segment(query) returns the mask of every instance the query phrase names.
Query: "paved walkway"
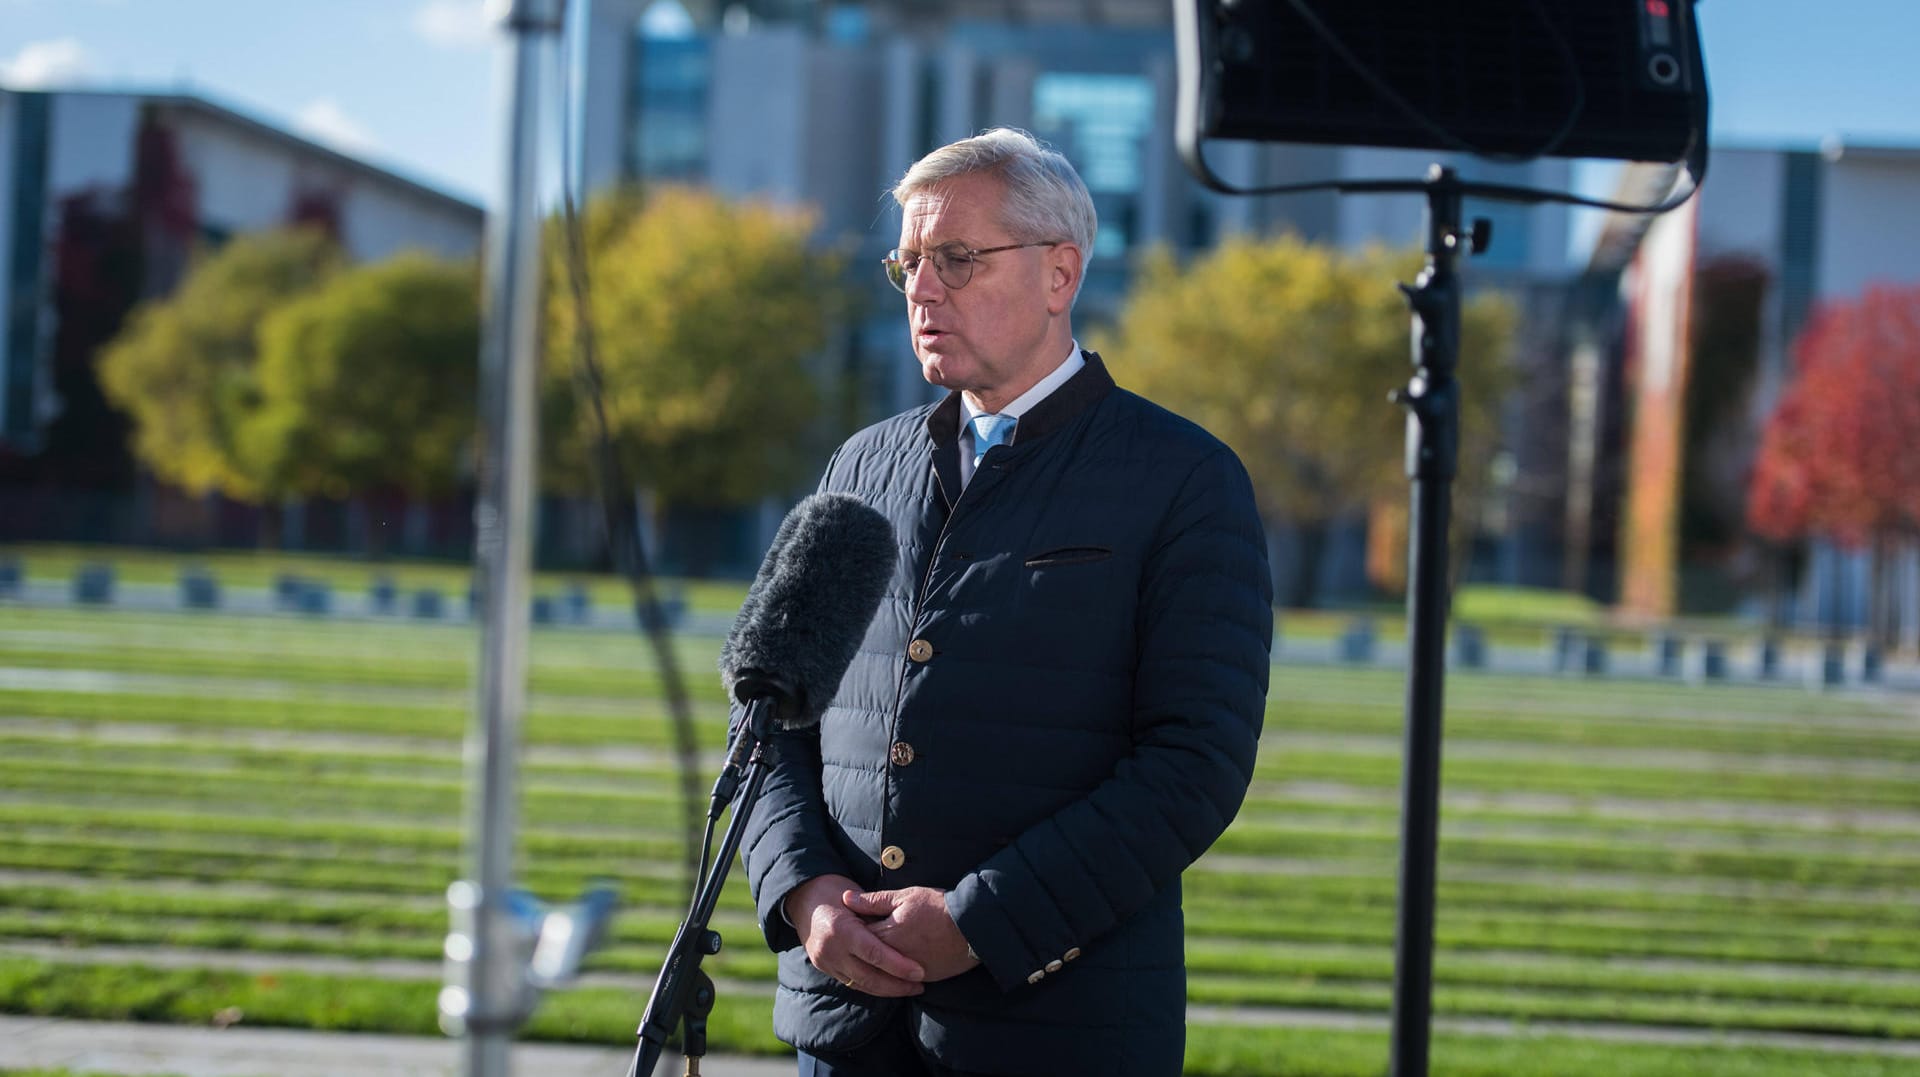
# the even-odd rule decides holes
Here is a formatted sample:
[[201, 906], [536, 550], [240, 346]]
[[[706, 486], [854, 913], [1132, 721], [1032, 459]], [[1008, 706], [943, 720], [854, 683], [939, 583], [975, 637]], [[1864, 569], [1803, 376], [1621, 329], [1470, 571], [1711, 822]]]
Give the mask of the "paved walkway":
[[[0, 1016], [0, 1067], [65, 1068], [81, 1074], [162, 1075], [198, 1077], [454, 1077], [462, 1072], [458, 1042], [441, 1038], [249, 1028], [211, 1028]], [[513, 1072], [544, 1077], [623, 1077], [633, 1057], [632, 1049], [521, 1043], [512, 1049], [510, 1061]], [[790, 1059], [711, 1055], [702, 1061], [701, 1072], [708, 1077], [791, 1077], [795, 1066]], [[667, 1054], [656, 1069], [655, 1077], [684, 1073], [682, 1056]]]

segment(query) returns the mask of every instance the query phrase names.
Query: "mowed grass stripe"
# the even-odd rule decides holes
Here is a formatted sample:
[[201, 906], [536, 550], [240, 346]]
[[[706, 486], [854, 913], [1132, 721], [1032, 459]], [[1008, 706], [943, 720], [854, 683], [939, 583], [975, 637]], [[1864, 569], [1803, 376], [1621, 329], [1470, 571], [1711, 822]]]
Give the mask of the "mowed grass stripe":
[[[111, 781], [118, 794], [135, 788], [153, 792], [154, 780], [193, 787], [207, 802], [219, 801], [225, 782], [242, 786], [268, 775], [299, 778], [311, 793], [334, 786], [348, 792], [404, 782], [420, 792], [461, 789], [466, 767], [451, 747], [438, 753], [206, 747], [175, 751], [164, 745], [79, 744], [67, 739], [50, 744], [22, 737], [0, 737], [0, 788], [54, 790], [65, 775], [84, 773]], [[1583, 840], [1629, 843], [1655, 841], [1708, 849], [1731, 841], [1751, 850], [1791, 847], [1795, 830], [1816, 835], [1821, 847], [1810, 852], [1917, 859], [1920, 845], [1880, 831], [1857, 833], [1826, 825], [1743, 824], [1725, 820], [1694, 825], [1683, 835], [1650, 819], [1614, 823], [1599, 816], [1542, 819], [1537, 813], [1479, 810], [1449, 811], [1449, 834], [1461, 837], [1579, 838]], [[681, 779], [660, 754], [650, 756], [647, 766], [632, 762], [548, 764], [529, 762], [521, 768], [532, 793], [605, 793], [670, 804]], [[1240, 825], [1389, 838], [1397, 837], [1397, 809], [1383, 802], [1366, 811], [1350, 805], [1320, 805], [1299, 797], [1277, 798], [1254, 795], [1242, 809]], [[1920, 813], [1915, 813], [1913, 837], [1920, 838]], [[234, 795], [252, 800], [245, 789]], [[387, 803], [398, 811], [408, 805]]]
[[[1662, 923], [1655, 919], [1624, 923], [1618, 918], [1567, 916], [1529, 920], [1498, 912], [1442, 911], [1438, 934], [1443, 947], [1464, 950], [1526, 950], [1548, 953], [1792, 962], [1894, 969], [1920, 969], [1920, 949], [1913, 946], [1911, 933], [1857, 924], [1824, 925], [1788, 936], [1756, 925]], [[338, 858], [324, 860], [224, 853], [217, 850], [133, 850], [59, 846], [24, 852], [18, 849], [0, 851], [9, 868], [73, 871], [130, 878], [234, 879], [335, 889], [420, 893], [423, 884], [442, 885], [458, 873], [454, 858], [422, 856], [413, 864]], [[1211, 910], [1200, 902], [1188, 919], [1196, 936], [1391, 945], [1393, 925], [1389, 918], [1287, 916], [1285, 910]], [[635, 902], [648, 901], [676, 909], [684, 890], [651, 874], [637, 877], [609, 868], [605, 860], [548, 859], [543, 870], [528, 872], [527, 885], [539, 893], [574, 893], [586, 879], [611, 876]], [[731, 899], [749, 905], [744, 889], [730, 885]]]
[[[1635, 842], [1582, 840], [1578, 837], [1472, 836], [1455, 833], [1442, 835], [1443, 854], [1454, 864], [1507, 866], [1555, 866], [1579, 870], [1626, 871], [1826, 882], [1857, 887], [1895, 886], [1920, 876], [1920, 861], [1887, 851], [1772, 852], [1762, 849], [1675, 847], [1654, 834]], [[309, 774], [203, 773], [196, 778], [197, 791], [241, 810], [250, 802], [272, 799], [310, 809], [345, 802], [360, 802], [400, 811], [456, 813], [464, 795], [461, 782], [398, 777], [325, 779]], [[1233, 854], [1330, 859], [1389, 859], [1398, 853], [1397, 834], [1314, 830], [1256, 820], [1239, 820], [1215, 846]], [[54, 765], [0, 764], [0, 777], [15, 791], [61, 790], [78, 780], [98, 781], [122, 795], [171, 795], [181, 787], [181, 776], [161, 768], [63, 768]], [[530, 784], [526, 793], [528, 813], [570, 809], [575, 817], [634, 818], [639, 805], [665, 806], [670, 798], [612, 789], [544, 788]]]
[[[1650, 955], [1750, 958], [1774, 953], [1784, 960], [1912, 967], [1911, 928], [1888, 924], [1872, 910], [1801, 909], [1784, 916], [1775, 909], [1698, 909], [1544, 908], [1444, 900], [1441, 926], [1464, 944], [1485, 948], [1562, 949], [1586, 953], [1634, 952]], [[139, 841], [35, 835], [0, 852], [12, 868], [33, 870], [114, 869], [130, 878], [217, 877], [222, 870], [264, 881], [308, 882], [307, 868], [344, 888], [392, 893], [405, 865], [420, 869], [408, 892], [431, 895], [458, 872], [458, 849], [374, 848], [325, 843], [272, 846], [162, 837]], [[1188, 903], [1193, 930], [1205, 935], [1377, 942], [1390, 940], [1391, 904], [1377, 900], [1363, 906], [1341, 902], [1339, 895], [1304, 892], [1261, 904], [1262, 917], [1246, 916], [1247, 902], [1196, 896]], [[617, 879], [632, 901], [676, 907], [684, 900], [684, 888], [672, 862], [596, 851], [587, 855], [546, 854], [541, 875], [566, 890], [597, 876]]]
[[[314, 693], [267, 698], [222, 696], [211, 691], [195, 695], [184, 685], [179, 692], [95, 692], [0, 688], [0, 715], [36, 720], [49, 719], [110, 724], [175, 725], [205, 730], [236, 729], [344, 734], [405, 735], [458, 744], [472, 723], [471, 706], [448, 704], [403, 704]], [[615, 745], [669, 747], [673, 733], [657, 700], [635, 701], [632, 715], [569, 710], [565, 700], [533, 697], [524, 730], [527, 743], [584, 746]], [[713, 749], [724, 745], [726, 720], [724, 708], [696, 709], [696, 729], [703, 747]]]
[[[1811, 716], [1790, 726], [1743, 727], [1672, 720], [1649, 726], [1643, 717], [1631, 722], [1593, 719], [1570, 721], [1563, 715], [1479, 719], [1471, 714], [1449, 714], [1449, 743], [1470, 746], [1479, 741], [1528, 745], [1539, 755], [1550, 756], [1552, 748], [1679, 750], [1728, 757], [1794, 757], [1809, 767], [1821, 760], [1868, 760], [1884, 764], [1920, 764], [1920, 720], [1887, 730], [1824, 729]], [[240, 698], [256, 700], [265, 686], [278, 685], [289, 695], [324, 695], [329, 687], [352, 685], [352, 695], [365, 696], [370, 688], [411, 693], [392, 705], [417, 705], [443, 712], [463, 713], [459, 703], [471, 677], [465, 669], [430, 672], [411, 664], [385, 665], [381, 656], [345, 658], [311, 667], [280, 659], [224, 670], [214, 668], [227, 657], [184, 662], [161, 653], [139, 661], [123, 656], [93, 667], [77, 661], [42, 665], [75, 673], [98, 673], [107, 687], [112, 675], [129, 671], [180, 678], [179, 694], [197, 699], [232, 691], [234, 681], [248, 689]], [[1381, 738], [1377, 752], [1395, 754], [1401, 717], [1392, 706], [1314, 706], [1287, 699], [1270, 706], [1269, 731], [1283, 738], [1316, 734]], [[654, 674], [637, 672], [615, 681], [536, 666], [530, 687], [548, 695], [545, 705], [566, 711], [569, 698], [603, 713], [632, 707], [631, 699], [658, 697], [660, 684]], [[696, 703], [716, 710], [724, 704], [716, 678], [690, 674], [686, 679]], [[24, 699], [19, 710], [6, 706], [7, 693], [29, 689], [0, 690], [0, 713], [39, 714]], [[164, 695], [136, 682], [110, 694], [135, 697]], [[431, 731], [447, 732], [437, 721]]]
[[[1773, 983], [1707, 975], [1648, 977], [1603, 969], [1557, 977], [1541, 969], [1533, 975], [1493, 974], [1483, 979], [1473, 974], [1481, 965], [1461, 964], [1436, 977], [1436, 1000], [1450, 1015], [1575, 1020], [1661, 1011], [1668, 1022], [1904, 1036], [1920, 1025], [1920, 1014], [1908, 1007], [1908, 987], [1881, 988], [1869, 1001], [1856, 991], [1803, 981]], [[180, 947], [368, 959], [433, 961], [439, 955], [438, 933], [361, 927], [350, 929], [267, 927], [225, 919], [153, 915], [116, 922], [92, 916], [0, 912], [0, 935], [26, 940], [55, 939], [98, 946], [147, 945], [177, 952]], [[1191, 1000], [1202, 1003], [1375, 1009], [1391, 978], [1377, 970], [1320, 968], [1306, 975], [1225, 966], [1200, 958], [1195, 961]], [[597, 954], [589, 967], [603, 971], [652, 972], [676, 922], [668, 918], [628, 919], [615, 928], [613, 946]], [[717, 973], [746, 980], [770, 981], [775, 972], [772, 955], [745, 947], [726, 951], [709, 966]], [[751, 925], [720, 920], [715, 926], [751, 937]]]
[[[1708, 793], [1717, 800], [1816, 805], [1827, 807], [1920, 810], [1920, 781], [1897, 774], [1853, 776], [1843, 783], [1807, 781], [1803, 774], [1747, 772], [1730, 756], [1723, 769], [1663, 768], [1645, 765], [1586, 766], [1571, 752], [1566, 759], [1542, 758], [1523, 762], [1448, 758], [1444, 766], [1444, 787], [1463, 790], [1652, 798]], [[320, 703], [317, 714], [292, 701], [191, 700], [165, 696], [82, 695], [44, 692], [0, 692], [0, 712], [42, 718], [179, 722], [335, 732], [434, 733], [453, 739], [463, 732], [468, 716], [451, 708], [429, 711], [364, 704]], [[1318, 779], [1359, 786], [1394, 786], [1399, 782], [1399, 758], [1374, 749], [1351, 753], [1286, 751], [1283, 745], [1263, 755], [1256, 774], [1265, 781]], [[672, 734], [663, 720], [643, 718], [619, 719], [536, 710], [528, 718], [526, 736], [533, 743], [667, 745]], [[717, 747], [724, 739], [724, 719], [718, 715], [700, 726], [702, 747]]]
[[[90, 936], [88, 941], [276, 949], [278, 944], [247, 945], [191, 939], [180, 930], [208, 921], [219, 927], [259, 929], [264, 939], [266, 927], [331, 929], [336, 935], [310, 934], [302, 938], [346, 937], [357, 944], [376, 934], [412, 937], [430, 947], [445, 929], [446, 909], [436, 901], [345, 895], [318, 898], [294, 893], [265, 896], [165, 893], [131, 889], [85, 889], [69, 886], [0, 886], [0, 909], [86, 914], [88, 923], [120, 928]], [[1840, 1005], [1906, 1006], [1920, 1013], [1920, 973], [1862, 981], [1843, 968], [1793, 970], [1788, 977], [1779, 965], [1748, 971], [1737, 966], [1649, 967], [1617, 961], [1598, 963], [1508, 952], [1491, 959], [1446, 951], [1436, 971], [1436, 982], [1564, 989], [1591, 988], [1653, 995], [1678, 993]], [[1195, 973], [1300, 979], [1386, 982], [1392, 978], [1391, 954], [1386, 947], [1271, 945], [1211, 942], [1202, 936], [1188, 946], [1190, 966]], [[669, 940], [678, 920], [628, 908], [616, 922], [615, 939], [630, 943], [661, 943]], [[714, 923], [729, 932], [754, 931], [745, 910], [722, 910]], [[625, 957], [598, 965], [607, 968], [640, 968], [645, 964]], [[29, 937], [48, 934], [8, 928], [8, 933]]]
[[[437, 979], [403, 982], [289, 971], [270, 975], [216, 970], [159, 970], [130, 964], [66, 965], [30, 958], [0, 957], [0, 1005], [17, 1012], [110, 1019], [208, 1024], [218, 1012], [238, 1010], [251, 1025], [438, 1035], [434, 1022]], [[1434, 1038], [1435, 1071], [1471, 1077], [1777, 1077], [1912, 1077], [1917, 1064], [1897, 1057], [1727, 1044], [1664, 1045], [1611, 1043], [1563, 1035], [1508, 1038], [1454, 1034], [1442, 1027]], [[1192, 1077], [1378, 1077], [1387, 1058], [1381, 1032], [1223, 1025], [1216, 1020], [1192, 1024], [1185, 1072]], [[587, 987], [549, 995], [524, 1033], [529, 1039], [630, 1044], [639, 1001], [631, 991]], [[726, 995], [710, 1019], [709, 1036], [715, 1050], [786, 1054], [771, 1034], [771, 999]]]

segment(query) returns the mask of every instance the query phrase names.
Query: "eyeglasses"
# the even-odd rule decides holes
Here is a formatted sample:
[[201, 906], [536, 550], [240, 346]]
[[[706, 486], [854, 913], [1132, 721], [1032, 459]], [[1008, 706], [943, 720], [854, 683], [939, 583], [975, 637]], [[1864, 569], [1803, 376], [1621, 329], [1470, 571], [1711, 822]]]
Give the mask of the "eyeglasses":
[[911, 278], [919, 269], [923, 260], [931, 261], [936, 274], [947, 288], [957, 290], [966, 287], [973, 274], [977, 257], [983, 255], [1031, 247], [1052, 247], [1065, 241], [1045, 241], [1039, 242], [1012, 244], [981, 249], [971, 249], [957, 242], [946, 243], [926, 253], [898, 248], [891, 250], [882, 261], [888, 280], [901, 292], [907, 292]]

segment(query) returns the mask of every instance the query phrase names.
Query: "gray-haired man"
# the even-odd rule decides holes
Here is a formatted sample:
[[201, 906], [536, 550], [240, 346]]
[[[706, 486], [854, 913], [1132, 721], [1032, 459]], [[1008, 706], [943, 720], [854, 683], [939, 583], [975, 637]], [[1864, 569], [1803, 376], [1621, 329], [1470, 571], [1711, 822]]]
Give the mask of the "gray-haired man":
[[1097, 229], [1091, 197], [1068, 161], [1022, 132], [1000, 129], [938, 149], [914, 165], [893, 191], [904, 212], [901, 240], [884, 269], [906, 298], [910, 334], [924, 376], [948, 396], [855, 434], [832, 457], [820, 488], [859, 495], [890, 518], [901, 544], [895, 579], [820, 727], [780, 737], [778, 765], [754, 817], [744, 854], [763, 929], [781, 961], [775, 1032], [801, 1050], [801, 1074], [844, 1077], [914, 1074], [1178, 1074], [1183, 1056], [1185, 991], [1180, 875], [1232, 821], [1250, 780], [1266, 695], [1271, 616], [1264, 538], [1245, 471], [1230, 450], [1196, 426], [1114, 385], [1099, 356], [1078, 349], [1070, 321]]

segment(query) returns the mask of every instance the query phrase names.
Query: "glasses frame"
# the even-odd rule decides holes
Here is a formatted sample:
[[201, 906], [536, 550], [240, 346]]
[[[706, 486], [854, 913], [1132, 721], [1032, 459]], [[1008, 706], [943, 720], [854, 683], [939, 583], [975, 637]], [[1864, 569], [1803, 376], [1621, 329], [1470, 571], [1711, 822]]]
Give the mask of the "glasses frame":
[[[893, 248], [882, 260], [883, 269], [890, 283], [903, 294], [907, 292], [912, 278], [918, 271], [918, 265], [909, 270], [903, 256], [912, 254], [921, 262], [932, 261], [936, 275], [948, 290], [961, 290], [970, 282], [974, 271], [974, 260], [983, 255], [1033, 247], [1051, 247], [1061, 245], [1065, 240], [1009, 244], [981, 249], [969, 248], [957, 243], [943, 244], [926, 252], [910, 251], [904, 248]], [[941, 272], [941, 260], [933, 256], [943, 250], [957, 246], [966, 256], [966, 275], [957, 282], [949, 279], [946, 273]]]

